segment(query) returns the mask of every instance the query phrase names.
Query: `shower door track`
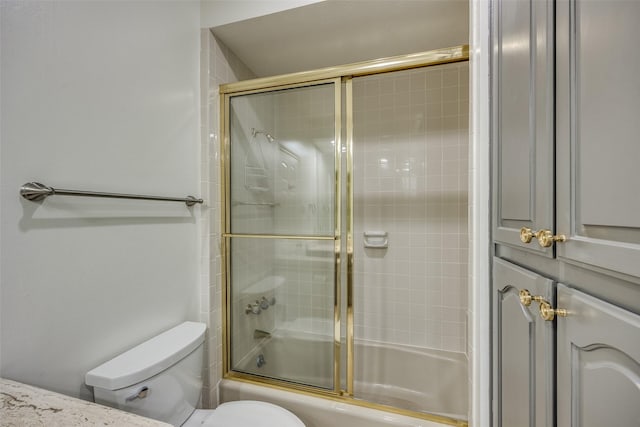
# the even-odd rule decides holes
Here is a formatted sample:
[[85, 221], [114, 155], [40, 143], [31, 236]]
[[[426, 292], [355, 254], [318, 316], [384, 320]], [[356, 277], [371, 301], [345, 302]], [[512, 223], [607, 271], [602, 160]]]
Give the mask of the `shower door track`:
[[[315, 70], [237, 82], [220, 86], [220, 117], [221, 141], [220, 148], [222, 205], [221, 209], [222, 309], [223, 377], [232, 379], [300, 393], [332, 400], [455, 426], [468, 426], [467, 421], [434, 414], [414, 411], [358, 399], [353, 396], [354, 370], [353, 243], [353, 105], [352, 78], [357, 77], [465, 61], [469, 61], [469, 45], [453, 47]], [[243, 95], [320, 84], [329, 82], [336, 83], [336, 118], [335, 123], [336, 135], [335, 230], [334, 236], [269, 235], [261, 234], [231, 233], [230, 228], [229, 142], [229, 103], [231, 96]], [[229, 242], [231, 238], [289, 239], [308, 240], [334, 240], [335, 289], [334, 332], [334, 389], [326, 389], [273, 378], [233, 371], [230, 366], [229, 356], [230, 346], [230, 312], [229, 308], [230, 274], [230, 261]], [[341, 247], [341, 208], [342, 154], [346, 154], [346, 237], [346, 383], [343, 390], [341, 372], [341, 326], [342, 295], [340, 280], [342, 260]], [[345, 84], [345, 153], [340, 149], [342, 133], [342, 92], [340, 82]]]

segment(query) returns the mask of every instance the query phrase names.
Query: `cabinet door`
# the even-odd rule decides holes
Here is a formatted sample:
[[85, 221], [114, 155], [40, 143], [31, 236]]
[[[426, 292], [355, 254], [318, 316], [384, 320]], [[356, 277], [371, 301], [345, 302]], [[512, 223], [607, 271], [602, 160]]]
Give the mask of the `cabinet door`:
[[532, 301], [531, 305], [526, 306], [520, 302], [519, 291], [526, 288], [532, 295], [544, 297], [548, 301], [552, 301], [553, 291], [553, 284], [551, 280], [502, 260], [494, 258], [493, 298], [493, 321], [494, 327], [493, 348], [493, 388], [494, 414], [493, 425], [497, 427], [540, 427], [553, 425], [553, 388], [554, 334], [552, 322], [545, 322], [539, 315], [538, 303]]
[[565, 261], [582, 263], [640, 278], [640, 166], [640, 51], [637, 47], [640, 39], [640, 1], [614, 1], [560, 0], [557, 5], [557, 208], [558, 232], [566, 235], [568, 242], [557, 244], [557, 255]]
[[640, 316], [560, 284], [558, 284], [558, 305], [568, 311], [568, 317], [558, 319], [557, 366], [558, 426], [592, 427], [611, 426], [627, 427], [640, 425]]
[[524, 226], [535, 230], [544, 229], [553, 229], [554, 209], [553, 201], [554, 171], [553, 149], [554, 127], [553, 104], [554, 100], [553, 1], [525, 0], [494, 1], [493, 14], [494, 21], [492, 79], [493, 94], [492, 115], [494, 171], [493, 181], [494, 207], [494, 239], [502, 243], [528, 248], [551, 257], [554, 249], [540, 247], [535, 239], [528, 244], [521, 243], [519, 236], [520, 228]]

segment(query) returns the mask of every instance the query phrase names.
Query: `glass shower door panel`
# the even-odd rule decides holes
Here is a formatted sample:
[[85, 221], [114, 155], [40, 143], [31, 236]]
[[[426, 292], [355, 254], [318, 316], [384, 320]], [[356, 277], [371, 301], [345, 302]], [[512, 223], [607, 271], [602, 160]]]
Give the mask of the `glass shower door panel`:
[[230, 297], [231, 317], [231, 369], [235, 371], [327, 389], [334, 389], [334, 343], [333, 339], [334, 299], [334, 240], [271, 239], [244, 237], [230, 238], [231, 250], [231, 293]]
[[231, 234], [302, 235], [307, 236], [334, 235], [335, 153], [335, 86], [332, 82], [312, 86], [233, 96], [229, 103], [230, 127], [230, 186]]
[[353, 78], [353, 201], [354, 270], [353, 277], [354, 307], [354, 398], [414, 411], [464, 419], [467, 413], [466, 328], [467, 292], [467, 176], [468, 162], [467, 63], [456, 63], [363, 77]]

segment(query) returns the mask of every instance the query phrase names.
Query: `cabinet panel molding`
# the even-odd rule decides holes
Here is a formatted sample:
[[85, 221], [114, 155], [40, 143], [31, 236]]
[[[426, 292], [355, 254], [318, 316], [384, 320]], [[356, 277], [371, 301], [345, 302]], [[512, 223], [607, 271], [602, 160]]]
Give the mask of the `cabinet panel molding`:
[[494, 343], [494, 425], [498, 427], [520, 426], [541, 427], [553, 425], [553, 400], [554, 338], [553, 323], [543, 321], [539, 314], [538, 303], [533, 302], [528, 306], [522, 304], [519, 295], [520, 290], [526, 289], [533, 295], [542, 297], [548, 301], [553, 302], [553, 281], [495, 257], [494, 264], [493, 299]]
[[640, 420], [640, 349], [640, 316], [558, 283], [558, 306], [568, 311], [569, 316], [558, 320], [557, 367], [558, 426], [576, 426], [593, 427], [606, 425], [625, 426], [637, 425]]
[[552, 257], [554, 249], [541, 247], [534, 241], [528, 245], [520, 241], [519, 232], [521, 227], [554, 229], [553, 124], [554, 81], [553, 66], [553, 1], [516, 0], [494, 2], [493, 59], [492, 63], [494, 175], [494, 236], [496, 240], [509, 245], [520, 247]]
[[559, 0], [557, 4], [556, 124], [557, 170], [557, 231], [567, 236], [569, 241], [557, 245], [557, 256], [565, 261], [580, 263], [640, 278], [640, 198], [638, 194], [640, 150], [638, 139], [640, 132], [640, 81], [637, 77], [640, 71], [640, 52], [637, 48], [637, 41], [640, 37], [640, 2], [599, 2], [580, 0]]

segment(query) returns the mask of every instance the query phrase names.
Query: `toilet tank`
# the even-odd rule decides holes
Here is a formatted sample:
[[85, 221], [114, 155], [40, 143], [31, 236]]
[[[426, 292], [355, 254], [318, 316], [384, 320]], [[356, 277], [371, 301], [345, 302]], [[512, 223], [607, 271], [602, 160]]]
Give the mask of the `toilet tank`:
[[185, 322], [121, 354], [88, 372], [85, 376], [86, 384], [94, 387], [94, 400], [98, 403], [179, 426], [191, 415], [199, 401], [202, 387], [203, 345], [206, 325], [202, 323]]

